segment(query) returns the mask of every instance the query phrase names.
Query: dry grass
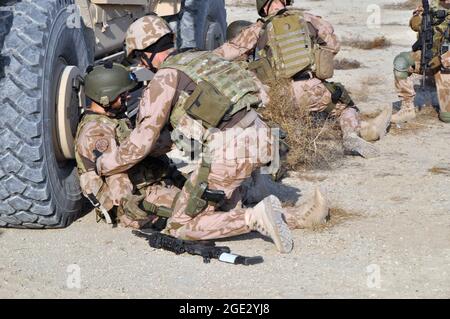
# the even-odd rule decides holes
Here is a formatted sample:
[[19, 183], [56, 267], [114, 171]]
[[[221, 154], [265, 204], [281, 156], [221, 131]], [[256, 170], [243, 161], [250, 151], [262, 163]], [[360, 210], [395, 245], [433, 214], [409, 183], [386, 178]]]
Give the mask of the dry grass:
[[361, 217], [361, 214], [338, 207], [334, 207], [330, 209], [329, 216], [327, 222], [327, 223], [314, 226], [313, 230], [317, 232], [321, 232], [327, 230], [336, 226], [344, 223], [349, 220]]
[[261, 112], [263, 117], [270, 123], [278, 124], [287, 134], [286, 142], [290, 147], [290, 151], [287, 160], [287, 168], [296, 170], [300, 169], [323, 168], [321, 169], [331, 168], [331, 164], [342, 157], [341, 137], [341, 133], [336, 120], [328, 118], [319, 118], [310, 112], [305, 108], [299, 108], [294, 102], [289, 82], [285, 80], [281, 80], [271, 85], [271, 89], [269, 94], [271, 102]]
[[391, 41], [389, 40], [384, 36], [380, 36], [370, 40], [364, 40], [359, 37], [357, 38], [345, 38], [341, 40], [342, 45], [347, 46], [354, 48], [366, 50], [379, 49], [381, 49], [389, 47], [392, 45]]
[[337, 70], [344, 70], [357, 69], [361, 67], [361, 63], [359, 61], [351, 59], [344, 58], [342, 59], [335, 59], [334, 64], [334, 68]]
[[401, 10], [412, 10], [416, 9], [420, 2], [419, 0], [408, 0], [400, 3], [390, 4], [386, 4], [382, 7], [386, 9]]
[[434, 175], [441, 175], [450, 176], [450, 167], [439, 167], [435, 166], [430, 169], [427, 171]]

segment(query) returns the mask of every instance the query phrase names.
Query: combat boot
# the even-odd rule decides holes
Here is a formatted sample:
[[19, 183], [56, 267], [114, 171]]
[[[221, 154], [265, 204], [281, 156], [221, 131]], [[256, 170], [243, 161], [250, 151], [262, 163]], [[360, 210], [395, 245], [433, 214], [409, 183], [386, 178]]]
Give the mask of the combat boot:
[[284, 219], [284, 211], [278, 198], [274, 195], [270, 195], [254, 207], [247, 210], [245, 216], [245, 220], [248, 227], [253, 231], [257, 231], [263, 235], [271, 238], [276, 246], [278, 251], [282, 253], [289, 253], [293, 248], [293, 241], [291, 233]]
[[362, 121], [361, 123], [360, 136], [365, 140], [370, 142], [372, 141], [376, 141], [382, 138], [386, 135], [387, 130], [391, 121], [392, 113], [392, 107], [386, 107], [377, 117], [368, 121]]
[[321, 192], [319, 188], [316, 188], [314, 195], [300, 206], [298, 208], [295, 214], [296, 218], [297, 226], [300, 228], [312, 228], [319, 225], [326, 223], [327, 219], [329, 216], [329, 207], [327, 201]]
[[400, 110], [396, 113], [392, 115], [391, 122], [395, 124], [398, 124], [407, 122], [412, 120], [415, 119], [416, 115], [415, 109], [413, 101], [407, 101], [403, 100], [402, 103]]
[[355, 132], [351, 132], [347, 133], [344, 133], [343, 139], [343, 143], [344, 153], [350, 155], [357, 155], [361, 156], [365, 158], [371, 158], [379, 156], [379, 151], [377, 147], [366, 141], [362, 138]]

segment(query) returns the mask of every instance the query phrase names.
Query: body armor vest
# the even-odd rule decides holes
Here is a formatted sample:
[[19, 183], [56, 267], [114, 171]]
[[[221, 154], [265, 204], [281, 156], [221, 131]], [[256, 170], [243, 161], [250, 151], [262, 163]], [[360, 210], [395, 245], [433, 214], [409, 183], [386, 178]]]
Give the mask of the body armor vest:
[[170, 118], [171, 125], [175, 128], [178, 126], [179, 120], [185, 113], [193, 118], [201, 121], [206, 128], [216, 127], [225, 119], [246, 108], [257, 107], [262, 103], [259, 97], [259, 88], [255, 83], [250, 72], [244, 69], [238, 64], [227, 61], [212, 53], [201, 51], [190, 51], [171, 56], [163, 63], [162, 68], [170, 68], [178, 70], [187, 75], [196, 85], [194, 92], [182, 92], [175, 106], [173, 107]]
[[291, 78], [298, 73], [312, 67], [314, 63], [314, 49], [307, 22], [305, 21], [303, 13], [300, 10], [292, 9], [280, 11], [276, 14], [265, 19], [263, 28], [260, 37], [266, 43], [258, 45], [256, 54], [258, 59], [268, 59], [276, 78]]

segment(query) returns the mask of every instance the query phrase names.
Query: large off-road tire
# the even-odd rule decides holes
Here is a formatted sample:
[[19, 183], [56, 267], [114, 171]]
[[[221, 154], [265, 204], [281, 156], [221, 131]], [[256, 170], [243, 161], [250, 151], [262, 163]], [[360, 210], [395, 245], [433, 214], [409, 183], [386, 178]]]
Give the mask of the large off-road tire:
[[23, 0], [21, 1], [2, 1], [8, 5], [0, 8], [0, 105], [2, 112], [0, 119], [0, 226], [24, 228], [53, 228], [66, 226], [80, 215], [81, 195], [74, 161], [61, 159], [56, 139], [55, 108], [58, 82], [63, 69], [69, 65], [78, 66], [83, 72], [94, 59], [89, 52], [94, 52], [86, 40], [84, 26], [71, 28], [67, 23], [74, 10], [70, 10], [74, 0]]

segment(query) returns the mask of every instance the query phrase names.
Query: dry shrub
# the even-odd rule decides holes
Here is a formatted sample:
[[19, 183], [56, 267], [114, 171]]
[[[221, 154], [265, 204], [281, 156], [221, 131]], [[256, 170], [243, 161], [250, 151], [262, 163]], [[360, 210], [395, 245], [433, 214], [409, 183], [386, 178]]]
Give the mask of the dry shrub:
[[357, 69], [361, 67], [361, 63], [359, 61], [351, 59], [344, 58], [342, 59], [335, 59], [334, 64], [334, 68], [337, 70], [344, 70]]
[[383, 6], [385, 9], [402, 10], [412, 10], [416, 9], [420, 2], [419, 0], [408, 0], [400, 3], [390, 4], [386, 4]]
[[271, 102], [262, 110], [262, 116], [270, 123], [277, 124], [287, 133], [286, 142], [290, 147], [290, 151], [287, 160], [287, 165], [289, 169], [331, 168], [331, 164], [341, 157], [342, 157], [341, 134], [337, 121], [328, 117], [324, 118], [319, 116], [322, 114], [312, 114], [305, 108], [301, 108], [296, 105], [293, 98], [290, 83], [286, 80], [281, 80], [272, 84], [269, 94]]
[[450, 167], [441, 167], [435, 166], [428, 170], [431, 174], [436, 175], [441, 175], [450, 176]]
[[389, 40], [384, 36], [380, 36], [370, 40], [366, 40], [359, 38], [361, 37], [355, 38], [345, 38], [341, 41], [342, 45], [364, 50], [381, 49], [386, 48], [391, 46], [391, 41]]

